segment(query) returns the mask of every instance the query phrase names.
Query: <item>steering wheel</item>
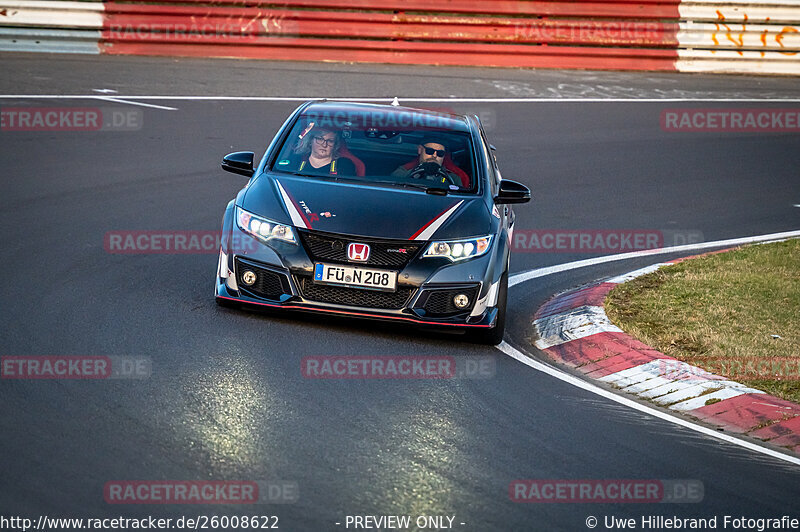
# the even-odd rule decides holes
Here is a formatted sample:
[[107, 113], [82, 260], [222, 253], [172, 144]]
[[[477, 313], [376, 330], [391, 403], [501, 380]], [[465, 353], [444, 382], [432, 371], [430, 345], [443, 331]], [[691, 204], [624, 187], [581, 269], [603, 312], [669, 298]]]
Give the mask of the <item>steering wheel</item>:
[[442, 166], [434, 162], [429, 161], [429, 162], [422, 163], [413, 168], [408, 175], [409, 178], [418, 179], [425, 177], [425, 178], [434, 177], [440, 177], [444, 179], [443, 183], [450, 183], [450, 176]]

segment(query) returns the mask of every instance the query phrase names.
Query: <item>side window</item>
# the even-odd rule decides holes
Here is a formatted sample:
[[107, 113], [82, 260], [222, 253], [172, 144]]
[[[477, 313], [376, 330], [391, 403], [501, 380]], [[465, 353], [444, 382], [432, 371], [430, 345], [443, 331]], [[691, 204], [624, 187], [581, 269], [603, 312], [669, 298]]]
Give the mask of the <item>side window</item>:
[[483, 154], [487, 163], [488, 174], [492, 189], [492, 194], [496, 195], [499, 189], [500, 173], [497, 167], [495, 155], [489, 148], [489, 144], [487, 140], [482, 126], [479, 126]]

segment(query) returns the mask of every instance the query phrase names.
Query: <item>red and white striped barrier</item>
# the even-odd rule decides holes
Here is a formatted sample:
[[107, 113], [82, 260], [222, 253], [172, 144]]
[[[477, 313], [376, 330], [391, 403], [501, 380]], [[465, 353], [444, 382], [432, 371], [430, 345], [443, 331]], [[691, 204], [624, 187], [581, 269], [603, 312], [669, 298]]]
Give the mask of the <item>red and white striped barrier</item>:
[[560, 294], [545, 303], [536, 313], [533, 323], [539, 336], [535, 345], [554, 360], [574, 368], [588, 377], [601, 381], [670, 409], [688, 414], [731, 432], [742, 433], [800, 452], [800, 405], [786, 401], [665, 355], [629, 336], [609, 321], [603, 307], [606, 296], [617, 285], [678, 261], [657, 264], [590, 286]]
[[61, 28], [68, 29], [102, 29], [105, 19], [105, 4], [101, 2], [30, 0], [20, 0], [14, 1], [0, 0], [0, 25], [14, 27]]
[[428, 0], [227, 0], [223, 3], [194, 0], [155, 0], [147, 4], [124, 1], [80, 1], [0, 0], [0, 49], [20, 49], [20, 41], [36, 43], [32, 36], [49, 35], [69, 48], [70, 34], [83, 43], [92, 32], [98, 32], [94, 47], [98, 53], [187, 56], [485, 66], [800, 74], [800, 2], [796, 0], [691, 0], [617, 0], [609, 2], [560, 0], [541, 1], [523, 0], [449, 0], [441, 13], [433, 10]]

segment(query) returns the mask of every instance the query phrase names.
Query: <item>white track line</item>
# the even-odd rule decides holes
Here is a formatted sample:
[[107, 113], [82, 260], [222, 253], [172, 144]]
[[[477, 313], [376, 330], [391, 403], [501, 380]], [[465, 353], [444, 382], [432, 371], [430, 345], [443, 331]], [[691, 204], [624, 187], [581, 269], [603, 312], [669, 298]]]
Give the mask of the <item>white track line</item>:
[[[800, 98], [442, 98], [404, 97], [399, 97], [401, 105], [405, 102], [442, 103], [592, 103], [661, 103], [694, 102], [747, 103], [800, 103]], [[296, 97], [260, 96], [202, 96], [180, 95], [119, 95], [118, 98], [133, 100], [172, 100], [195, 101], [275, 101], [300, 102], [326, 98], [333, 101], [343, 101], [364, 102], [368, 101], [383, 102], [391, 102], [394, 97], [328, 97], [318, 96]], [[96, 98], [96, 95], [8, 94], [10, 95], [0, 95], [0, 99], [77, 99]]]
[[718, 247], [724, 247], [792, 238], [800, 236], [800, 230], [756, 236], [676, 246], [646, 250], [636, 251], [587, 259], [541, 268], [534, 269], [529, 271], [515, 274], [509, 278], [509, 287], [536, 278], [588, 266], [646, 256], [708, 249]]
[[[791, 456], [717, 431], [674, 416], [588, 382], [532, 358], [503, 341], [497, 348], [507, 355], [532, 368], [572, 385], [636, 410], [705, 435], [796, 465], [800, 465], [800, 457]], [[645, 256], [739, 245], [744, 244], [780, 240], [800, 236], [800, 230], [756, 236], [639, 251], [582, 260], [528, 271], [513, 275], [509, 280], [509, 287], [532, 279], [587, 266]]]
[[593, 384], [563, 372], [553, 367], [532, 359], [507, 343], [503, 342], [496, 347], [507, 355], [532, 368], [567, 383], [643, 413], [647, 414], [705, 435], [763, 454], [800, 466], [800, 457], [791, 456], [717, 431], [674, 416], [599, 387]]
[[177, 108], [144, 103], [125, 100], [117, 97], [97, 96], [93, 98], [112, 102], [127, 104], [136, 106], [140, 106], [152, 108], [163, 110], [168, 110], [173, 111], [178, 110]]

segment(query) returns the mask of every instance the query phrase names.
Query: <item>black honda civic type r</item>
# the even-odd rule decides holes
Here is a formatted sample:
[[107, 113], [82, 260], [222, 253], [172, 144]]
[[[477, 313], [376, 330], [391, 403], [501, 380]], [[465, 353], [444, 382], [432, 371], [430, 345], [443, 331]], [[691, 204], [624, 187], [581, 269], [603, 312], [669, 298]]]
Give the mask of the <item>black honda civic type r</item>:
[[256, 167], [253, 152], [235, 152], [223, 157], [222, 168], [250, 179], [225, 210], [215, 292], [219, 305], [283, 309], [391, 321], [464, 331], [476, 341], [495, 345], [502, 341], [505, 322], [510, 247], [515, 216], [510, 204], [530, 201], [530, 190], [519, 183], [502, 179], [478, 117], [388, 105], [314, 101], [299, 106], [286, 120]]

